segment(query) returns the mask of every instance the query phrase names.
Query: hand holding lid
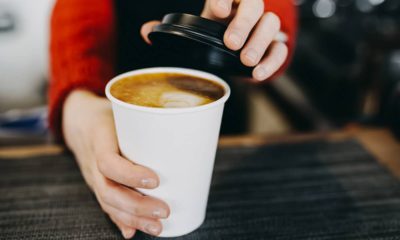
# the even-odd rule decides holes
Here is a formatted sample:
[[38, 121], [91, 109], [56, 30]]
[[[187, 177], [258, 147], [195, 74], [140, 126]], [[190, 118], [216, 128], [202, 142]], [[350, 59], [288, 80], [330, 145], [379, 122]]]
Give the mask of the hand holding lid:
[[145, 40], [164, 52], [164, 56], [178, 55], [180, 60], [178, 64], [210, 71], [226, 73], [233, 75], [252, 75], [254, 79], [261, 81], [265, 80], [275, 73], [284, 63], [288, 54], [288, 50], [284, 41], [285, 36], [280, 31], [280, 20], [274, 13], [264, 13], [264, 0], [207, 0], [202, 14], [202, 18], [186, 14], [169, 14], [165, 16], [162, 22], [154, 21], [144, 24], [141, 33]]

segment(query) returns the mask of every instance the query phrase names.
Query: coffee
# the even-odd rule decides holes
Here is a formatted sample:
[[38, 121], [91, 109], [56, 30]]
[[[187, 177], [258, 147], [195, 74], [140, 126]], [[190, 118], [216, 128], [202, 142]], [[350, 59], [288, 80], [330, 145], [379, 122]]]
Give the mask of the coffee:
[[215, 101], [224, 96], [225, 92], [224, 88], [219, 84], [209, 80], [185, 74], [175, 73], [148, 73], [139, 75], [126, 77], [112, 84], [110, 91], [113, 96], [121, 101], [135, 105], [159, 108], [176, 108], [193, 107], [207, 104]]

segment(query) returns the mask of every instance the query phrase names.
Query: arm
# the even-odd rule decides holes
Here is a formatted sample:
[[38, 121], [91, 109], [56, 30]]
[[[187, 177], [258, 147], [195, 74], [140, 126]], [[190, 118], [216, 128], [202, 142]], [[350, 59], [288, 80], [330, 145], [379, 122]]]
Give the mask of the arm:
[[51, 69], [51, 78], [49, 90], [49, 121], [51, 129], [59, 136], [61, 133], [61, 117], [63, 104], [70, 92], [76, 89], [87, 89], [99, 95], [103, 95], [105, 85], [114, 75], [114, 54], [115, 50], [114, 37], [114, 13], [112, 0], [85, 0], [85, 4], [80, 0], [58, 0], [55, 5], [51, 21], [51, 41], [50, 49]]
[[160, 200], [143, 195], [134, 189], [139, 188], [151, 189], [158, 186], [159, 182], [158, 176], [151, 170], [142, 166], [136, 165], [122, 157], [119, 151], [110, 102], [102, 96], [106, 82], [113, 77], [114, 59], [114, 13], [112, 0], [58, 0], [54, 9], [51, 24], [51, 67], [50, 100], [50, 123], [53, 129], [60, 134], [62, 128], [65, 143], [74, 154], [86, 182], [94, 193], [101, 207], [118, 227], [125, 238], [131, 238], [135, 233], [137, 229], [157, 236], [161, 231], [162, 227], [159, 219], [169, 217], [169, 206]]
[[[137, 228], [152, 235], [160, 234], [162, 227], [159, 219], [169, 217], [169, 208], [165, 203], [159, 200], [144, 196], [134, 189], [139, 188], [154, 188], [158, 186], [159, 182], [158, 176], [149, 169], [142, 166], [135, 165], [120, 156], [116, 136], [110, 103], [101, 96], [106, 82], [113, 77], [114, 29], [113, 0], [86, 0], [84, 4], [79, 0], [58, 0], [53, 13], [51, 28], [51, 56], [50, 111], [50, 124], [57, 133], [62, 128], [65, 141], [75, 156], [86, 182], [93, 191], [102, 208], [119, 227], [126, 238], [133, 237]], [[249, 14], [241, 16], [253, 16], [253, 12], [258, 12], [261, 17], [263, 11], [252, 7]], [[280, 67], [286, 58], [286, 54], [281, 54], [276, 66]], [[273, 17], [274, 21], [272, 25], [278, 32], [276, 17]], [[256, 1], [260, 4], [262, 0], [241, 0], [248, 3]], [[289, 47], [291, 39], [291, 33], [287, 32], [289, 36]], [[282, 10], [282, 15], [286, 14], [288, 10]], [[286, 44], [279, 45], [286, 50]], [[288, 3], [290, 0], [280, 0]], [[142, 32], [146, 31], [145, 25]]]

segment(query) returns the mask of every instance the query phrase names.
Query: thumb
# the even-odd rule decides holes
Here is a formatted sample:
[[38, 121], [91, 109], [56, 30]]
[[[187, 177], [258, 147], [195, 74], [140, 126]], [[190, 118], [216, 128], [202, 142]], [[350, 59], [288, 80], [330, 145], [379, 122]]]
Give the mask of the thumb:
[[145, 41], [146, 43], [151, 44], [151, 42], [149, 38], [148, 37], [149, 34], [153, 29], [156, 25], [160, 24], [160, 21], [150, 21], [142, 25], [141, 30], [140, 32], [142, 37]]

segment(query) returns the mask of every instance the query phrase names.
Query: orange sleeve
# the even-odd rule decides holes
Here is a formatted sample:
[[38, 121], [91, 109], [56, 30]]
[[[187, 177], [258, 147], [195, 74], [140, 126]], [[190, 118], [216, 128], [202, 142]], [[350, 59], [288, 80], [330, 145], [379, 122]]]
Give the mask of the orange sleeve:
[[280, 18], [281, 22], [281, 31], [288, 35], [288, 39], [287, 44], [289, 52], [288, 57], [286, 61], [277, 73], [272, 76], [271, 78], [275, 77], [282, 73], [289, 65], [292, 59], [295, 48], [296, 39], [298, 23], [297, 16], [297, 9], [292, 0], [264, 0], [265, 4], [265, 12], [272, 12], [276, 14]]
[[112, 78], [114, 74], [115, 34], [114, 6], [112, 0], [58, 0], [55, 5], [51, 19], [50, 60], [49, 110], [49, 124], [56, 136], [61, 136], [61, 118], [63, 102], [71, 91], [77, 88], [85, 88], [97, 94], [102, 95], [107, 81]]

